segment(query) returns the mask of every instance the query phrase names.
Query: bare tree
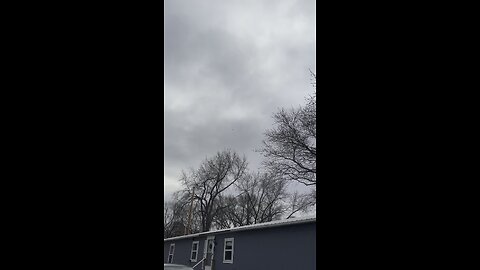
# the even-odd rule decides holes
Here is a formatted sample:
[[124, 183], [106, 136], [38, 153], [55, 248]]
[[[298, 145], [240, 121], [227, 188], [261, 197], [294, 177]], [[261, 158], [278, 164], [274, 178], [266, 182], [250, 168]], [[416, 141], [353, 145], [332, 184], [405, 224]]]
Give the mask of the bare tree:
[[248, 174], [237, 183], [237, 187], [240, 193], [237, 197], [236, 209], [232, 214], [232, 219], [237, 226], [247, 225], [271, 221], [280, 218], [283, 211], [281, 202], [286, 196], [286, 182], [281, 178], [275, 175], [267, 173]]
[[284, 218], [292, 218], [297, 212], [306, 212], [315, 206], [315, 198], [309, 193], [300, 194], [297, 192], [290, 194], [287, 193], [287, 181], [281, 177], [266, 173], [258, 173], [254, 174], [247, 174], [235, 184], [239, 193], [238, 195], [231, 195], [223, 198], [222, 204], [226, 206], [216, 217], [215, 222], [219, 228], [228, 228], [267, 222]]
[[233, 212], [235, 211], [235, 206], [237, 202], [236, 197], [237, 196], [231, 195], [225, 195], [227, 196], [220, 195], [217, 203], [222, 206], [214, 217], [213, 224], [211, 225], [217, 229], [224, 229], [238, 226], [233, 222], [231, 217]]
[[164, 202], [164, 238], [167, 238], [176, 236], [183, 235], [185, 227], [186, 216], [185, 213], [185, 202], [178, 197], [178, 194], [174, 194], [174, 199], [168, 202]]
[[[265, 132], [265, 138], [263, 142], [263, 146], [260, 150], [264, 157], [264, 165], [272, 171], [272, 173], [283, 175], [285, 179], [297, 181], [308, 186], [316, 185], [316, 91], [314, 94], [308, 98], [306, 105], [297, 109], [286, 110], [282, 109], [273, 116], [274, 120], [274, 128], [270, 129]], [[312, 75], [315, 80], [314, 87], [316, 82], [316, 75], [312, 73]]]
[[316, 205], [316, 203], [315, 196], [309, 193], [300, 194], [297, 192], [295, 192], [291, 194], [290, 195], [285, 205], [286, 205], [285, 213], [286, 219], [292, 218], [296, 217], [293, 215], [299, 212], [306, 212]]
[[173, 208], [171, 205], [173, 204], [170, 202], [164, 202], [164, 218], [163, 216], [164, 224], [164, 238], [168, 238], [171, 237], [171, 230], [174, 218], [173, 217]]
[[246, 172], [247, 164], [245, 157], [241, 158], [238, 154], [230, 150], [219, 152], [213, 157], [204, 161], [198, 170], [193, 170], [188, 174], [184, 172], [181, 180], [185, 188], [184, 193], [187, 198], [195, 189], [195, 195], [196, 213], [200, 214], [201, 230], [202, 232], [210, 230], [216, 216], [224, 209], [229, 206], [223, 204], [221, 194], [234, 184], [239, 179], [243, 177]]

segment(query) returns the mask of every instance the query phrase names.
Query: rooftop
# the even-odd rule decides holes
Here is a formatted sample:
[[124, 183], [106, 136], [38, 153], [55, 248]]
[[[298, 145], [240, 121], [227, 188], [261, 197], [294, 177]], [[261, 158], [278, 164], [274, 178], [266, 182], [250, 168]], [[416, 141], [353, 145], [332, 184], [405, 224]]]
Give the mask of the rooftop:
[[248, 230], [276, 227], [288, 225], [300, 224], [305, 223], [316, 222], [316, 216], [308, 216], [304, 217], [294, 218], [261, 223], [255, 224], [226, 229], [216, 230], [205, 232], [180, 236], [164, 239], [164, 241], [178, 240], [180, 239], [191, 238], [206, 235], [218, 233]]

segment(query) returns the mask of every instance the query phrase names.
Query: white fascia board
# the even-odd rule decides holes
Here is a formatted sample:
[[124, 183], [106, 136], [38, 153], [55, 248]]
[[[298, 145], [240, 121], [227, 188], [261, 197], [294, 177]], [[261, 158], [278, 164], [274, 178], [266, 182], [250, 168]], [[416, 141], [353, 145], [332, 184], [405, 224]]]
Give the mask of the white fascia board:
[[228, 232], [233, 232], [249, 230], [257, 229], [261, 229], [275, 227], [290, 225], [306, 223], [312, 222], [316, 222], [316, 217], [310, 217], [304, 217], [288, 219], [256, 224], [249, 225], [232, 228], [205, 232], [180, 236], [164, 239], [164, 242], [169, 241], [198, 237], [204, 235], [214, 234], [218, 234]]

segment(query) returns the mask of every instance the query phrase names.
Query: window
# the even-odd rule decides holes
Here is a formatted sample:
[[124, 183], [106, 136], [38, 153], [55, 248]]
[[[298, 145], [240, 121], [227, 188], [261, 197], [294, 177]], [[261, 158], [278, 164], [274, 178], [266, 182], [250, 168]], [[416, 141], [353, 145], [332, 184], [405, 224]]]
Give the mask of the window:
[[170, 246], [168, 258], [168, 263], [173, 263], [174, 249], [175, 251], [175, 245], [173, 242]]
[[199, 241], [193, 241], [192, 245], [191, 256], [190, 260], [193, 262], [196, 262], [197, 260], [198, 253]]
[[231, 263], [233, 264], [234, 243], [234, 238], [226, 238], [224, 242], [224, 250], [223, 263]]

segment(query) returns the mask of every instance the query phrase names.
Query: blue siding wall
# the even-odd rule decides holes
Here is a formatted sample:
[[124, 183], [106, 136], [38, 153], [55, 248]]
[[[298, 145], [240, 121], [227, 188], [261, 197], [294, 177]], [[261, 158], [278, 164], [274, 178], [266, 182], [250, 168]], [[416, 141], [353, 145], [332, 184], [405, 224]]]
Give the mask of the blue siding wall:
[[[312, 270], [316, 269], [316, 223], [308, 223], [261, 229], [215, 234], [215, 249], [214, 266], [213, 270], [263, 270], [267, 269], [278, 270]], [[202, 258], [206, 235], [198, 238], [194, 238], [171, 241], [164, 241], [164, 261], [167, 261], [170, 243], [174, 242], [176, 246], [174, 259], [174, 263], [193, 266], [195, 263], [189, 263], [192, 241], [200, 241], [198, 261]], [[223, 264], [224, 238], [234, 238], [234, 259], [233, 264]], [[201, 265], [195, 268], [196, 270], [201, 269]]]
[[[172, 241], [164, 241], [164, 263], [167, 263], [168, 259], [168, 254], [171, 243], [175, 243], [175, 250], [174, 254], [173, 263], [178, 264], [193, 266], [202, 259], [204, 250], [204, 242], [206, 237], [191, 238]], [[199, 241], [199, 247], [198, 251], [197, 262], [190, 262], [191, 250], [193, 241]], [[194, 269], [200, 269], [200, 265]]]

